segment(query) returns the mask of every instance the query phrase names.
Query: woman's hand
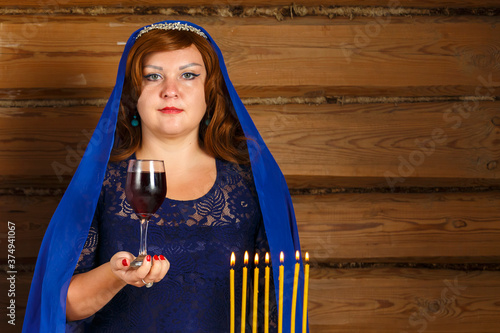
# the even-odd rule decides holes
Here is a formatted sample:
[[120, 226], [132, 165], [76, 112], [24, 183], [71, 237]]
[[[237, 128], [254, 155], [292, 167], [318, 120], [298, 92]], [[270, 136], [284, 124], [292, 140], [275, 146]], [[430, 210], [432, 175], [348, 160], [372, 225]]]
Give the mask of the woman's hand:
[[164, 278], [170, 267], [169, 261], [162, 255], [155, 255], [153, 256], [149, 255], [144, 258], [142, 266], [138, 268], [133, 268], [129, 265], [135, 258], [131, 253], [123, 251], [115, 254], [110, 260], [111, 269], [115, 276], [126, 283], [138, 287], [142, 287], [149, 283], [155, 283], [160, 281]]
[[130, 262], [136, 258], [130, 252], [118, 252], [113, 256], [109, 262], [101, 265], [85, 273], [75, 274], [72, 278], [68, 289], [66, 305], [66, 315], [68, 321], [80, 320], [89, 317], [98, 311], [112, 299], [122, 288], [128, 284], [138, 287], [142, 287], [151, 282], [158, 282], [163, 279], [169, 269], [170, 265], [169, 261], [163, 256], [149, 256], [145, 258], [141, 267], [137, 268], [130, 267]]

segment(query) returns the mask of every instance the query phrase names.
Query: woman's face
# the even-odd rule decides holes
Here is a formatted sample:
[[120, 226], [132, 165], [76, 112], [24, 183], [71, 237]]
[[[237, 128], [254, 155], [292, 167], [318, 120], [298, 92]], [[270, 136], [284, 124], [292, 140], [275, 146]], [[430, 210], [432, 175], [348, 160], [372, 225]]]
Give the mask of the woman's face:
[[152, 135], [157, 138], [163, 139], [189, 137], [198, 138], [199, 125], [206, 111], [206, 106], [204, 86], [207, 74], [201, 54], [195, 46], [191, 45], [190, 47], [174, 51], [156, 52], [148, 54], [144, 59], [143, 67], [142, 90], [137, 103], [137, 107], [141, 120], [143, 138]]

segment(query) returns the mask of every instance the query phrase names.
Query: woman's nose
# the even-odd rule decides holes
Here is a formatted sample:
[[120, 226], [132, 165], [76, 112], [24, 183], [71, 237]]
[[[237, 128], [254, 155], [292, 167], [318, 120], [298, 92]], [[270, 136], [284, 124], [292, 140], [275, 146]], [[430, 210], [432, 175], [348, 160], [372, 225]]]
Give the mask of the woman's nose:
[[162, 88], [161, 95], [164, 98], [170, 98], [177, 97], [179, 92], [177, 83], [172, 79], [167, 79], [169, 80], [165, 80], [165, 81]]

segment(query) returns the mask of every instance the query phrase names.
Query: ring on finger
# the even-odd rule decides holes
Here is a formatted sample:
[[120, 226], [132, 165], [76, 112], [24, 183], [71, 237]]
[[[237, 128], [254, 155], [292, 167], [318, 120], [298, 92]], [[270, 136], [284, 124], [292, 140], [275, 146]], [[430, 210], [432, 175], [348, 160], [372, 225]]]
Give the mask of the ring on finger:
[[146, 288], [149, 288], [153, 286], [153, 282], [149, 282], [149, 283], [147, 282], [143, 279], [140, 280], [146, 285]]

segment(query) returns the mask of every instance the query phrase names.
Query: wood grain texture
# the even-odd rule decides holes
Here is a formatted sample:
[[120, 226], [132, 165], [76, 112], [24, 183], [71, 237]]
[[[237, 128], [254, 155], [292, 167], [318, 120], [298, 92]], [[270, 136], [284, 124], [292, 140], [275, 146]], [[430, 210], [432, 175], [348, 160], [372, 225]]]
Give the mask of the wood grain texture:
[[[99, 119], [102, 108], [72, 108], [66, 109], [62, 108], [56, 109], [38, 108], [30, 110], [16, 109], [2, 110], [3, 120], [0, 124], [2, 131], [2, 153], [0, 159], [5, 169], [0, 171], [1, 175], [11, 175], [15, 174], [29, 176], [38, 176], [42, 175], [55, 176], [71, 176], [75, 171]], [[57, 181], [63, 181], [59, 177]]]
[[385, 185], [391, 187], [403, 184], [407, 178], [431, 177], [440, 178], [488, 178], [499, 179], [500, 173], [496, 166], [500, 150], [498, 143], [500, 132], [500, 127], [495, 125], [499, 112], [499, 104], [485, 102], [467, 112], [463, 104], [446, 103], [411, 104], [389, 105], [323, 105], [306, 107], [302, 105], [272, 106], [256, 106], [249, 109], [256, 124], [285, 174], [292, 176], [375, 177], [385, 178]]
[[[7, 249], [7, 238], [8, 228], [7, 221], [12, 222], [15, 226], [16, 235], [15, 242], [15, 255], [17, 263], [29, 263], [33, 264], [36, 260], [45, 232], [52, 216], [55, 211], [62, 196], [2, 196], [0, 202], [0, 208], [1, 216], [7, 218], [0, 225], [0, 244], [3, 248]], [[0, 256], [0, 264], [6, 264], [8, 252], [4, 251]]]
[[311, 299], [310, 324], [311, 332], [317, 333], [336, 332], [392, 332], [396, 333], [425, 332], [499, 332], [500, 323], [497, 319], [499, 308], [500, 286], [497, 280], [500, 276], [498, 272], [463, 272], [440, 270], [394, 269], [336, 270], [326, 269], [313, 269], [314, 275], [310, 290]]
[[[485, 179], [494, 184], [500, 184], [499, 160], [500, 152], [500, 102], [482, 102], [478, 103], [438, 103], [347, 105], [307, 105], [247, 106], [251, 116], [285, 175], [303, 187], [308, 187], [306, 183], [309, 179], [315, 188], [315, 177], [328, 180], [325, 185], [335, 185], [335, 179], [358, 179], [366, 177], [372, 186], [378, 181], [378, 187], [395, 188], [415, 184], [420, 177], [430, 184], [429, 179], [447, 179], [450, 184], [463, 186], [462, 180]], [[0, 125], [0, 174], [5, 176], [56, 177], [59, 182], [73, 174], [100, 116], [101, 107], [73, 107], [69, 108], [20, 108], [2, 109], [3, 119]]]
[[294, 196], [293, 199], [303, 251], [309, 251], [315, 259], [324, 263], [333, 262], [391, 262], [470, 262], [498, 262], [500, 258], [500, 249], [498, 245], [500, 238], [500, 213], [498, 209], [499, 192], [480, 193], [392, 194], [387, 193], [353, 194], [337, 194], [318, 196]]
[[[495, 17], [436, 17], [359, 18], [355, 19], [300, 18], [284, 24], [263, 18], [240, 19], [232, 18], [221, 20], [201, 17], [197, 22], [206, 27], [221, 47], [233, 82], [242, 96], [311, 95], [333, 96], [346, 95], [415, 95], [424, 96], [447, 95], [475, 95], [481, 76], [490, 82], [493, 96], [498, 93], [500, 72], [497, 65], [500, 47], [500, 28]], [[34, 22], [32, 17], [5, 16], [3, 21], [0, 60], [5, 67], [0, 73], [0, 88], [4, 98], [24, 98], [18, 94], [33, 89], [43, 89], [44, 93], [56, 93], [44, 98], [63, 98], [65, 90], [90, 89], [92, 96], [98, 88], [103, 89], [103, 98], [108, 98], [107, 94], [114, 83], [118, 61], [125, 41], [134, 30], [157, 19], [152, 17], [119, 15], [108, 17], [50, 17]], [[79, 31], [79, 37], [75, 38], [74, 31]]]

